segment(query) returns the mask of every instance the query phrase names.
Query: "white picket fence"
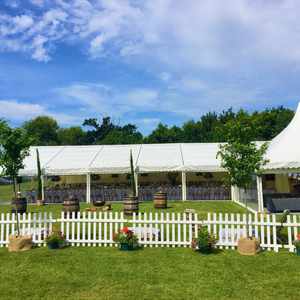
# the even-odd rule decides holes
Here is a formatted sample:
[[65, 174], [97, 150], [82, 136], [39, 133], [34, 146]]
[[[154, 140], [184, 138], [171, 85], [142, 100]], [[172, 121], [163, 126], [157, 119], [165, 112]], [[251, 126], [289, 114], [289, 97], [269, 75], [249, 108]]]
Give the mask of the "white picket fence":
[[[300, 232], [300, 220], [299, 216], [295, 215], [288, 216], [287, 222], [283, 224], [287, 232], [288, 242], [284, 244], [279, 243], [277, 237], [277, 231], [281, 224], [276, 219], [276, 215], [240, 214], [224, 214], [208, 213], [206, 218], [200, 220], [198, 214], [174, 213], [140, 213], [135, 215], [131, 218], [125, 218], [122, 212], [81, 212], [77, 216], [73, 213], [66, 216], [62, 213], [60, 218], [54, 218], [52, 213], [31, 213], [19, 215], [20, 230], [22, 234], [31, 234], [34, 242], [38, 245], [45, 245], [45, 237], [52, 231], [54, 223], [63, 232], [69, 244], [73, 246], [118, 246], [113, 240], [114, 233], [118, 232], [122, 227], [127, 226], [137, 234], [140, 244], [151, 247], [190, 247], [192, 239], [198, 236], [198, 230], [200, 226], [207, 226], [208, 230], [218, 239], [217, 247], [227, 249], [235, 249], [239, 238], [247, 235], [254, 236], [260, 240], [261, 247], [264, 249], [277, 251], [281, 248], [285, 248], [292, 252], [294, 251], [293, 243]], [[15, 214], [5, 213], [1, 213], [0, 224], [0, 247], [8, 246], [9, 235], [16, 233], [17, 223]]]

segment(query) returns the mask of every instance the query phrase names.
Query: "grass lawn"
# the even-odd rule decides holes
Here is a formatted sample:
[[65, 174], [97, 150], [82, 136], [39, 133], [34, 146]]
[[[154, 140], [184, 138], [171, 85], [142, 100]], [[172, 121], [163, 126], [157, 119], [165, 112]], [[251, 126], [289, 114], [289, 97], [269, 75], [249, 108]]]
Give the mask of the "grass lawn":
[[[180, 201], [168, 201], [168, 209], [162, 209], [158, 210], [153, 208], [153, 202], [147, 202], [141, 203], [139, 207], [141, 212], [183, 212], [186, 208], [190, 208], [194, 209], [198, 212], [201, 217], [206, 217], [207, 212], [213, 212], [220, 213], [218, 212], [229, 213], [245, 213], [247, 210], [234, 203], [230, 201], [213, 201], [188, 201], [184, 202]], [[61, 212], [62, 208], [62, 204], [56, 204], [52, 205], [46, 205], [42, 207], [34, 205], [28, 205], [28, 212], [39, 212], [37, 211], [45, 212], [43, 211], [53, 212], [55, 216], [59, 216]], [[112, 203], [112, 211], [123, 211], [123, 203]], [[0, 205], [0, 212], [11, 212], [11, 205]], [[85, 208], [92, 206], [85, 203], [80, 203], [81, 211], [85, 211]]]
[[[3, 202], [10, 202], [13, 196], [13, 185], [0, 185], [0, 203]], [[27, 181], [20, 184], [21, 191], [31, 190], [32, 188], [36, 187], [36, 183], [35, 182]]]
[[8, 253], [6, 248], [0, 248], [0, 271], [1, 275], [0, 288], [0, 299], [102, 299], [250, 299], [300, 299], [300, 258], [287, 252], [276, 253], [270, 252], [264, 252], [255, 257], [247, 257], [241, 256], [235, 251], [227, 250], [215, 254], [203, 255], [186, 248], [151, 248], [130, 252], [122, 252], [115, 248], [92, 248], [76, 247], [59, 250], [49, 250], [45, 248], [38, 248], [24, 253]]

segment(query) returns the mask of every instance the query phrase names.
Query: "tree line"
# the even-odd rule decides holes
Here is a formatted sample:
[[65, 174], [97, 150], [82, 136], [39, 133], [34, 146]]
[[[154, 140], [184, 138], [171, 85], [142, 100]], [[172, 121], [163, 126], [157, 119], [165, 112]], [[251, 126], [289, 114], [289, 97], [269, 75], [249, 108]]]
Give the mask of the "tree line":
[[226, 142], [226, 135], [223, 129], [229, 124], [247, 118], [256, 129], [254, 139], [261, 141], [267, 141], [272, 139], [288, 125], [294, 115], [294, 111], [281, 106], [276, 108], [266, 109], [262, 111], [249, 112], [242, 110], [235, 112], [231, 108], [220, 113], [212, 112], [206, 113], [198, 120], [190, 120], [182, 124], [182, 126], [170, 126], [160, 123], [157, 126], [149, 135], [144, 136], [138, 129], [136, 125], [130, 123], [123, 125], [115, 124], [110, 117], [105, 117], [99, 120], [93, 118], [85, 119], [81, 126], [60, 127], [58, 123], [54, 118], [47, 116], [39, 116], [24, 123], [21, 127], [24, 130], [33, 138], [33, 145], [78, 145], [101, 144], [126, 144], [149, 143], [201, 142]]

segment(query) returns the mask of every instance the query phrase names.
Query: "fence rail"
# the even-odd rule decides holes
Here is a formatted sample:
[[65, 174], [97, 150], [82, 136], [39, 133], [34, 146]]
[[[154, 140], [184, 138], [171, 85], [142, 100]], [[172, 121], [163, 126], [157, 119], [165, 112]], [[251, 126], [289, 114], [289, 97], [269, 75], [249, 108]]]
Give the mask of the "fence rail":
[[[190, 247], [192, 239], [198, 236], [198, 229], [202, 226], [207, 226], [209, 232], [217, 238], [217, 247], [227, 249], [235, 249], [239, 238], [247, 236], [253, 236], [260, 240], [260, 244], [263, 249], [277, 251], [282, 248], [294, 251], [293, 242], [297, 239], [300, 232], [300, 218], [297, 214], [288, 216], [287, 221], [282, 224], [276, 220], [276, 215], [208, 213], [206, 219], [200, 219], [197, 213], [138, 213], [127, 219], [122, 212], [82, 212], [77, 214], [73, 213], [64, 216], [63, 212], [59, 218], [54, 218], [52, 213], [31, 213], [19, 215], [20, 234], [32, 234], [33, 242], [40, 246], [45, 245], [45, 238], [52, 230], [54, 225], [63, 232], [68, 243], [73, 246], [117, 246], [113, 239], [114, 234], [126, 225], [137, 234], [140, 244], [151, 247]], [[9, 235], [16, 233], [17, 225], [17, 219], [15, 214], [7, 213], [0, 213], [0, 247], [8, 246]], [[283, 241], [279, 241], [279, 231], [280, 227], [287, 237]]]

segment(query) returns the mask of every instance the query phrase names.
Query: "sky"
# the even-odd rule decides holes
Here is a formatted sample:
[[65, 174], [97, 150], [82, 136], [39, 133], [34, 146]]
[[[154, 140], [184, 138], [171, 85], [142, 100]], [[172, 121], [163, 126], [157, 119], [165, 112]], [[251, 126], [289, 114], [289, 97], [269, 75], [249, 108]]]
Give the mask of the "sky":
[[300, 99], [300, 0], [294, 0], [139, 0], [0, 0], [0, 118], [4, 118], [14, 126], [21, 125], [24, 121], [39, 115], [48, 115], [56, 118], [61, 126], [81, 125], [85, 118], [109, 116], [118, 124], [133, 123], [144, 133], [149, 133], [160, 122], [170, 125], [179, 125], [188, 120], [197, 119], [209, 111], [220, 111], [232, 107], [236, 110], [242, 108], [252, 111], [281, 105], [295, 109]]

